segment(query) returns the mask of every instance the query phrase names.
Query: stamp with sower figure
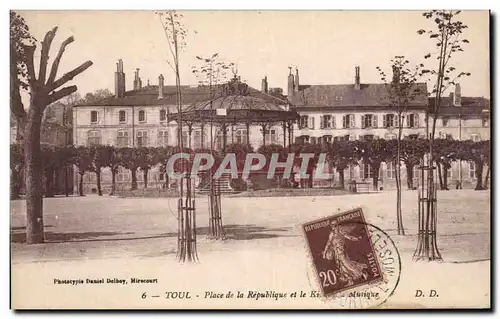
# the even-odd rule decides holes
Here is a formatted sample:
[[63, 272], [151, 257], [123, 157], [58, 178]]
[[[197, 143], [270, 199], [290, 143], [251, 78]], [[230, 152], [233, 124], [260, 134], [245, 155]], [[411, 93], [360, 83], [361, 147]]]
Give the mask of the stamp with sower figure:
[[[392, 241], [387, 234], [377, 227], [366, 223], [362, 209], [358, 208], [349, 211], [306, 223], [302, 225], [307, 244], [318, 285], [324, 297], [337, 298], [363, 298], [376, 297], [368, 302], [357, 302], [356, 308], [360, 307], [364, 308], [379, 305], [385, 301], [393, 292], [397, 285], [400, 270], [399, 255]], [[346, 304], [354, 304], [350, 300]], [[398, 268], [396, 272], [392, 270]]]

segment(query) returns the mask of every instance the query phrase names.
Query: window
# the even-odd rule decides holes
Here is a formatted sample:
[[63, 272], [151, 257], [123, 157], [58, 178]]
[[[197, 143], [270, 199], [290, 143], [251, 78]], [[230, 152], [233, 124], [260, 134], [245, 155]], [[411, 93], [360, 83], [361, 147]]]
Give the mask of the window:
[[160, 122], [162, 122], [166, 121], [167, 118], [167, 114], [165, 109], [161, 109], [159, 115]]
[[97, 123], [98, 119], [98, 112], [96, 111], [91, 111], [91, 123]]
[[234, 131], [235, 135], [235, 143], [247, 144], [248, 143], [247, 138], [247, 130], [245, 129], [238, 129]]
[[419, 121], [418, 114], [416, 114], [412, 113], [414, 114], [410, 114], [406, 117], [406, 121], [407, 127], [414, 128], [419, 126]]
[[126, 121], [126, 111], [122, 110], [120, 110], [119, 113], [119, 122], [121, 123], [125, 123]]
[[159, 180], [161, 181], [165, 181], [165, 173], [159, 173]]
[[349, 165], [347, 169], [348, 171], [348, 179], [350, 180], [354, 180], [356, 179], [354, 167], [353, 165]]
[[397, 127], [397, 119], [396, 121], [397, 116], [393, 114], [385, 114], [387, 115], [383, 115], [383, 127], [391, 128], [393, 127]]
[[224, 138], [222, 130], [219, 130], [217, 133], [216, 137], [215, 144], [216, 149], [221, 150], [223, 149], [223, 144], [224, 146], [223, 140]]
[[366, 135], [364, 135], [360, 136], [362, 140], [374, 140], [374, 135], [368, 134]]
[[476, 177], [476, 166], [474, 162], [469, 162], [469, 178], [471, 179], [475, 179]]
[[137, 131], [137, 147], [147, 147], [148, 145], [148, 136], [147, 131]]
[[324, 135], [322, 138], [322, 143], [331, 143], [332, 141], [332, 136], [330, 135]]
[[396, 172], [395, 170], [395, 166], [393, 162], [387, 162], [387, 179], [395, 179]]
[[120, 166], [118, 170], [118, 172], [116, 178], [117, 182], [126, 182], [130, 180], [130, 172], [129, 170], [124, 168]]
[[117, 147], [128, 147], [129, 145], [129, 136], [128, 131], [118, 131], [117, 142]]
[[417, 134], [411, 134], [407, 137], [411, 140], [417, 140], [419, 137], [419, 135]]
[[277, 139], [276, 132], [276, 130], [274, 129], [266, 129], [265, 132], [265, 140], [266, 144], [275, 144]]
[[453, 140], [453, 138], [452, 134], [446, 134], [446, 137], [444, 137], [448, 140]]
[[319, 128], [326, 129], [335, 128], [335, 116], [329, 115], [323, 115], [321, 118], [321, 127]]
[[470, 137], [471, 140], [475, 142], [477, 142], [481, 140], [479, 135], [477, 134], [471, 134]]
[[183, 131], [182, 134], [182, 143], [183, 147], [189, 147], [189, 136], [188, 131]]
[[160, 130], [158, 133], [158, 146], [161, 147], [166, 147], [168, 144], [168, 131], [164, 130]]
[[373, 128], [377, 127], [377, 117], [376, 115], [368, 114], [364, 114], [366, 115], [362, 115], [362, 128]]
[[355, 121], [354, 114], [348, 114], [343, 116], [343, 128], [354, 128], [355, 126]]
[[198, 129], [193, 131], [193, 143], [192, 148], [195, 149], [202, 148], [201, 141], [201, 139], [202, 131]]
[[98, 145], [101, 144], [101, 136], [100, 131], [89, 131], [88, 134], [88, 146]]
[[363, 178], [366, 179], [373, 178], [373, 174], [372, 169], [370, 164], [364, 164], [362, 165], [363, 169]]
[[444, 127], [448, 127], [449, 125], [449, 118], [447, 117], [443, 117], [442, 120], [442, 126]]
[[397, 138], [396, 134], [387, 134], [386, 136], [386, 140], [390, 140], [395, 139]]
[[300, 128], [308, 128], [309, 121], [309, 117], [306, 115], [304, 115], [300, 117], [299, 129]]
[[489, 118], [483, 117], [482, 120], [482, 126], [485, 127], [489, 127]]
[[453, 178], [452, 173], [452, 171], [451, 166], [447, 171], [447, 179], [449, 180]]
[[145, 122], [146, 120], [146, 115], [144, 110], [139, 110], [138, 115], [138, 121], [141, 122]]

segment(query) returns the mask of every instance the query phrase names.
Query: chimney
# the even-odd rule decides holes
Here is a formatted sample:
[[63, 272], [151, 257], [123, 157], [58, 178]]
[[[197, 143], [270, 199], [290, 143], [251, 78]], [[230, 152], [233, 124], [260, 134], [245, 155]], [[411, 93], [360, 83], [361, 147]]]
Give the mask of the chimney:
[[261, 92], [262, 90], [262, 92], [267, 94], [268, 92], [268, 85], [267, 76], [264, 76], [266, 77], [262, 79]]
[[122, 59], [119, 59], [117, 65], [117, 70], [115, 73], [115, 97], [119, 98], [124, 96], [125, 94], [125, 74], [123, 71], [123, 63]]
[[360, 68], [359, 66], [355, 66], [355, 89], [358, 90], [360, 89]]
[[140, 90], [142, 87], [142, 82], [139, 76], [139, 68], [137, 68], [135, 74], [134, 83], [133, 81], [134, 90]]
[[164, 78], [162, 74], [160, 74], [158, 78], [159, 82], [158, 87], [159, 92], [158, 99], [163, 99], [164, 95], [163, 91], [164, 83]]
[[461, 106], [461, 88], [459, 83], [458, 82], [455, 86], [455, 91], [454, 95], [453, 104], [455, 106]]
[[294, 77], [291, 71], [292, 67], [289, 67], [288, 84], [288, 98], [290, 101], [293, 97], [294, 93]]
[[294, 82], [294, 91], [297, 92], [299, 91], [299, 72], [298, 68], [296, 68], [296, 72]]

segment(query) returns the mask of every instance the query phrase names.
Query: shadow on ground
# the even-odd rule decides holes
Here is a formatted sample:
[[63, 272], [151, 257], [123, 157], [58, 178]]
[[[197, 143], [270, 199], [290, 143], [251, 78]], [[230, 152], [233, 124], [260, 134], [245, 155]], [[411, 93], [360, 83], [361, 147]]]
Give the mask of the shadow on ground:
[[[45, 232], [45, 238], [47, 243], [73, 242], [100, 241], [116, 241], [139, 240], [177, 237], [177, 232], [171, 232], [148, 236], [127, 236], [123, 237], [123, 235], [131, 235], [136, 233], [130, 232], [94, 232], [72, 233], [67, 233]], [[264, 227], [250, 224], [248, 225], [230, 224], [232, 225], [224, 225], [224, 230], [228, 239], [237, 240], [244, 240], [265, 239], [281, 237], [294, 237], [298, 235], [285, 234], [293, 229], [289, 227], [277, 228]], [[11, 227], [11, 243], [26, 243], [25, 227]], [[197, 237], [203, 237], [209, 234], [209, 227], [197, 227]], [[99, 237], [119, 236], [118, 238], [99, 238]]]
[[[96, 241], [115, 240], [113, 239], [100, 239], [97, 237], [110, 236], [134, 234], [130, 232], [126, 233], [108, 232], [93, 232], [73, 233], [71, 232], [65, 233], [45, 232], [45, 239], [46, 243], [57, 243], [77, 241]], [[25, 232], [13, 232], [11, 227], [11, 243], [26, 243], [26, 236]], [[24, 229], [24, 227], [16, 227], [20, 228]]]

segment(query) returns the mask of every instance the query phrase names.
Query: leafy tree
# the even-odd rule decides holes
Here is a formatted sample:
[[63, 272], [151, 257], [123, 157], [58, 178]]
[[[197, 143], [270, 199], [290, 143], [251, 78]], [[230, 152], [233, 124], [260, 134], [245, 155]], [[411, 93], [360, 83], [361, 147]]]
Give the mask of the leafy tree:
[[42, 170], [40, 166], [42, 162], [42, 155], [40, 141], [41, 124], [45, 107], [78, 90], [75, 85], [59, 88], [92, 65], [91, 61], [86, 62], [69, 72], [56, 79], [60, 63], [66, 46], [73, 42], [74, 38], [70, 37], [63, 41], [59, 50], [53, 62], [49, 74], [47, 70], [50, 48], [57, 31], [57, 26], [45, 34], [41, 47], [38, 72], [35, 71], [35, 58], [36, 44], [24, 45], [22, 55], [25, 62], [27, 78], [30, 94], [30, 104], [27, 115], [23, 108], [18, 110], [18, 116], [26, 119], [24, 134], [26, 189], [27, 224], [26, 231], [27, 244], [44, 243], [42, 181]]
[[22, 145], [18, 144], [19, 143], [15, 143], [10, 145], [10, 160], [11, 182], [11, 199], [16, 199], [20, 198], [20, 194], [22, 182], [21, 177], [22, 171], [24, 164], [24, 158], [23, 149]]
[[27, 57], [25, 47], [26, 44], [34, 44], [36, 40], [30, 33], [29, 28], [23, 17], [13, 11], [10, 11], [10, 110], [16, 119], [17, 125], [17, 131], [16, 138], [19, 143], [24, 138], [24, 131], [26, 120], [26, 114], [21, 96], [21, 90], [28, 90], [27, 73]]
[[139, 167], [139, 161], [140, 153], [139, 149], [133, 148], [122, 148], [121, 151], [121, 156], [122, 160], [121, 165], [122, 166], [126, 169], [130, 170], [131, 172], [132, 179], [131, 184], [131, 190], [136, 190], [137, 188], [137, 170]]
[[75, 165], [78, 170], [78, 174], [80, 175], [79, 182], [79, 196], [84, 196], [83, 191], [83, 177], [85, 173], [93, 170], [93, 160], [95, 156], [94, 153], [95, 149], [82, 146], [76, 147], [76, 152]]
[[359, 161], [358, 154], [356, 154], [353, 141], [340, 140], [342, 141], [333, 141], [331, 145], [331, 150], [329, 153], [329, 157], [331, 162], [339, 174], [339, 180], [341, 189], [345, 189], [345, 180], [344, 173], [347, 168], [352, 165], [358, 165]]
[[86, 103], [89, 104], [107, 98], [112, 97], [115, 95], [108, 89], [99, 89], [94, 92], [90, 92], [85, 95], [83, 99], [82, 98], [80, 102]]
[[414, 178], [413, 174], [415, 165], [423, 165], [423, 159], [428, 149], [428, 140], [420, 138], [418, 139], [411, 139], [407, 138], [402, 141], [402, 154], [401, 154], [403, 162], [405, 165], [407, 173], [407, 185], [409, 190], [414, 190], [415, 188], [413, 183]]
[[114, 150], [112, 147], [104, 145], [97, 145], [92, 147], [91, 155], [93, 155], [92, 164], [92, 170], [96, 175], [96, 181], [98, 193], [98, 196], [102, 196], [101, 178], [102, 168], [106, 167], [110, 167], [113, 163], [112, 164]]
[[144, 188], [148, 188], [148, 173], [152, 167], [156, 166], [160, 161], [158, 154], [156, 151], [157, 149], [152, 147], [150, 148], [144, 147], [138, 149], [138, 167], [142, 170], [143, 174]]
[[112, 177], [111, 193], [108, 195], [112, 196], [115, 194], [116, 188], [116, 176], [123, 160], [122, 156], [124, 152], [123, 152], [122, 148], [118, 148], [118, 149], [112, 146], [105, 146], [106, 148], [107, 155], [109, 159], [107, 163], [107, 165], [110, 169]]

